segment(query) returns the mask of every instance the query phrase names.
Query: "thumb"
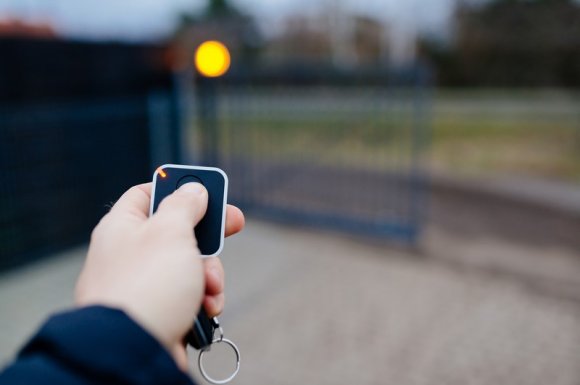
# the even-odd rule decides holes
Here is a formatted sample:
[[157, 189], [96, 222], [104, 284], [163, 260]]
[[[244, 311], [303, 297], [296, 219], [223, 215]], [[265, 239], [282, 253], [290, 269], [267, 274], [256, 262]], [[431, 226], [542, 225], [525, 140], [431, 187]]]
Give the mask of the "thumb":
[[205, 187], [199, 183], [186, 183], [172, 194], [164, 198], [154, 216], [165, 222], [186, 226], [193, 228], [204, 216], [207, 210], [208, 198], [208, 193]]

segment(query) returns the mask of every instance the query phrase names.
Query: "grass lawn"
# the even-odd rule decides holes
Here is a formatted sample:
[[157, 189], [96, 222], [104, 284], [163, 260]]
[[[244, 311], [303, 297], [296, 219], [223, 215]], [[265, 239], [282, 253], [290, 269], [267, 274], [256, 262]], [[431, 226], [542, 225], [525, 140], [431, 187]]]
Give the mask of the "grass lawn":
[[[580, 182], [580, 92], [568, 92], [555, 90], [471, 90], [465, 91], [439, 90], [432, 93], [431, 101], [421, 115], [417, 115], [412, 98], [406, 93], [361, 90], [349, 91], [324, 89], [297, 92], [264, 90], [251, 91], [222, 103], [219, 128], [222, 156], [249, 154], [254, 157], [288, 159], [390, 170], [404, 169], [412, 163], [412, 152], [417, 143], [428, 143], [425, 159], [432, 170], [455, 175], [520, 175]], [[418, 140], [413, 135], [417, 121], [426, 122]]]
[[433, 138], [431, 152], [431, 167], [435, 170], [454, 173], [481, 174], [513, 174], [551, 178], [580, 182], [580, 94], [549, 91], [498, 91], [483, 92], [439, 92], [435, 94], [432, 116]]

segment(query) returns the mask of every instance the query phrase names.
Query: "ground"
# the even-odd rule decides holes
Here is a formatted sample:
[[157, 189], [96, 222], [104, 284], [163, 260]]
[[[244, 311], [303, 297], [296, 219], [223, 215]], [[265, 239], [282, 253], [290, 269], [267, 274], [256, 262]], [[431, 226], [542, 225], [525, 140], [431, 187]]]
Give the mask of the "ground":
[[[227, 274], [227, 308], [221, 319], [227, 336], [238, 343], [242, 353], [242, 367], [236, 384], [390, 384], [579, 384], [580, 376], [577, 365], [580, 354], [580, 300], [569, 292], [580, 293], [580, 258], [576, 249], [529, 246], [496, 237], [457, 236], [445, 226], [431, 226], [420, 249], [412, 250], [368, 239], [350, 237], [330, 232], [292, 227], [250, 220], [244, 233], [229, 239], [222, 257]], [[86, 249], [80, 248], [7, 274], [0, 281], [0, 358], [4, 363], [47, 314], [71, 303], [71, 292]], [[521, 258], [543, 259], [545, 263], [519, 272], [518, 263], [526, 262]], [[515, 267], [492, 261], [505, 256], [514, 256]], [[460, 254], [467, 251], [469, 255], [463, 260]]]

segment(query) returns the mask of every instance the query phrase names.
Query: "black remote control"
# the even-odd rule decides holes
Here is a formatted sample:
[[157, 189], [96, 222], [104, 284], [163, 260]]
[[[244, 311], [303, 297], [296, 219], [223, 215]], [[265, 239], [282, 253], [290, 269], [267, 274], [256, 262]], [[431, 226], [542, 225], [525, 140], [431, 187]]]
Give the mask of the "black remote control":
[[[196, 182], [203, 184], [208, 191], [208, 207], [205, 215], [194, 230], [200, 252], [203, 257], [217, 256], [223, 248], [224, 238], [228, 180], [226, 175], [221, 169], [210, 167], [191, 166], [167, 164], [158, 168], [154, 173], [150, 212], [150, 216], [156, 211], [161, 201], [185, 183]], [[203, 349], [212, 343], [216, 322], [209, 318], [206, 312], [202, 307], [191, 330], [186, 337], [186, 342], [196, 349]]]

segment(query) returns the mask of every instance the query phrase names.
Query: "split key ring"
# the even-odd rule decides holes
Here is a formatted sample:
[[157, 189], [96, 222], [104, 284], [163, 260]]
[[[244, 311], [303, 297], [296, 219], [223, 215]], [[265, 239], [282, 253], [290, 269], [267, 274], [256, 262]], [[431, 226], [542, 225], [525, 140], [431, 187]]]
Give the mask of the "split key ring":
[[[215, 332], [215, 329], [219, 330], [220, 335], [212, 340], [211, 344], [201, 349], [199, 353], [198, 360], [198, 366], [201, 374], [205, 380], [213, 384], [219, 385], [228, 383], [234, 379], [238, 373], [240, 368], [240, 353], [238, 348], [231, 340], [224, 338], [223, 329], [215, 316], [212, 320]], [[222, 343], [230, 347], [234, 351], [236, 359], [236, 366], [234, 372], [228, 377], [224, 379], [215, 379], [211, 377], [206, 371], [204, 367], [204, 363], [203, 359], [205, 354], [211, 351], [211, 346], [215, 344], [219, 344]]]

